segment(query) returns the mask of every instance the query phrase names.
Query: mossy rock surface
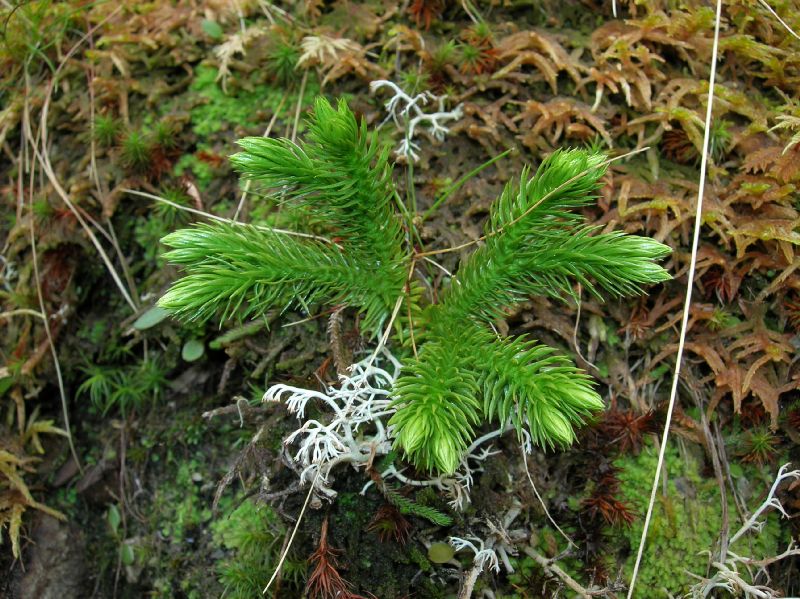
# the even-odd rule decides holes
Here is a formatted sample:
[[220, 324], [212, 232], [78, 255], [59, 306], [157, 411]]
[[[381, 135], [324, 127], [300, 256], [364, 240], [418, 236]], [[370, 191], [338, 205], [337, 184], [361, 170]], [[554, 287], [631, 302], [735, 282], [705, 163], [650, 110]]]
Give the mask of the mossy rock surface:
[[[680, 451], [671, 440], [665, 455], [665, 465], [668, 479], [666, 496], [660, 491], [657, 495], [642, 562], [638, 575], [634, 597], [643, 599], [678, 595], [688, 592], [690, 587], [698, 582], [688, 572], [706, 577], [710, 561], [708, 552], [719, 552], [718, 544], [722, 523], [720, 491], [715, 478], [700, 476], [698, 458], [685, 451]], [[629, 456], [616, 460], [615, 465], [620, 468], [621, 497], [638, 512], [639, 516], [625, 532], [632, 551], [624, 566], [625, 577], [630, 581], [637, 548], [640, 541], [652, 483], [658, 457], [657, 450], [651, 444], [646, 446], [638, 456]], [[747, 534], [731, 549], [740, 555], [761, 559], [778, 554], [783, 536], [776, 513], [770, 513], [765, 517], [766, 523], [759, 535]], [[739, 526], [737, 509], [728, 491], [728, 511], [732, 534]], [[770, 484], [769, 478], [753, 466], [745, 474], [751, 480], [763, 480], [765, 493]], [[758, 496], [750, 498], [750, 509], [757, 508]]]

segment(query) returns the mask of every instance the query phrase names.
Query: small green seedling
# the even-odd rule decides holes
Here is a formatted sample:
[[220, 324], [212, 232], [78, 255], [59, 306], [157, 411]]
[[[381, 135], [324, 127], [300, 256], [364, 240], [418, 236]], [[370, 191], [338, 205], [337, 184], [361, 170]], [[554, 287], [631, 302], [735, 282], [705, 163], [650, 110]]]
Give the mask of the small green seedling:
[[297, 306], [309, 311], [312, 305], [350, 306], [359, 312], [364, 333], [378, 338], [390, 323], [406, 353], [403, 371], [391, 391], [396, 411], [390, 422], [395, 444], [417, 467], [442, 473], [454, 472], [482, 422], [512, 425], [519, 434], [544, 447], [569, 445], [575, 438], [574, 427], [604, 407], [591, 379], [556, 349], [523, 337], [507, 338], [495, 334], [492, 324], [512, 306], [535, 294], [562, 299], [575, 296], [575, 282], [597, 298], [603, 291], [616, 297], [641, 293], [644, 287], [671, 278], [656, 262], [670, 254], [670, 248], [649, 238], [614, 232], [598, 233], [576, 210], [593, 202], [608, 161], [601, 153], [578, 149], [553, 152], [534, 174], [525, 168], [517, 181], [510, 181], [493, 205], [481, 242], [438, 296], [438, 303], [425, 303], [414, 265], [424, 256], [413, 252], [397, 211], [388, 153], [342, 101], [335, 107], [319, 98], [310, 117], [307, 142], [299, 145], [287, 139], [247, 138], [238, 141], [243, 150], [230, 160], [243, 175], [275, 190], [286, 211], [300, 211], [315, 229], [330, 231], [328, 239], [230, 223], [201, 224], [166, 235], [167, 259], [184, 267], [185, 273], [160, 300], [159, 305], [186, 321], [203, 321], [216, 316], [241, 319], [259, 316], [269, 309]]

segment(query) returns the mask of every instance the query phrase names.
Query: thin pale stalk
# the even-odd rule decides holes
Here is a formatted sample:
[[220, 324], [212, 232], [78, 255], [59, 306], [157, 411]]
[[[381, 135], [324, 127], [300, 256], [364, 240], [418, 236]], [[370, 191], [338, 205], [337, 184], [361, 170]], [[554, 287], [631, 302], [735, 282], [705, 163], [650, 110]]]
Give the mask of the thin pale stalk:
[[318, 469], [314, 479], [311, 484], [307, 495], [290, 537], [286, 545], [274, 572], [262, 592], [264, 595], [278, 576], [286, 559], [308, 505], [316, 485], [321, 473], [321, 469]]
[[206, 218], [220, 222], [240, 226], [249, 226], [261, 230], [282, 234], [306, 238], [313, 239], [329, 244], [333, 244], [333, 242], [325, 237], [277, 228], [258, 225], [254, 225], [226, 218], [189, 207], [181, 205], [156, 195], [132, 189], [125, 188], [120, 191], [144, 197], [160, 202], [180, 210]]
[[67, 405], [66, 393], [59, 361], [49, 321], [49, 316], [45, 306], [38, 263], [38, 255], [35, 234], [35, 219], [33, 215], [34, 168], [30, 170], [29, 193], [29, 201], [30, 223], [29, 227], [32, 256], [33, 273], [36, 284], [37, 297], [40, 309], [40, 314], [45, 331], [54, 365], [61, 402], [64, 423], [71, 454], [79, 470], [83, 475], [83, 470], [74, 444]]
[[308, 75], [307, 69], [303, 74], [298, 95], [291, 138], [292, 143], [296, 141], [296, 137], [299, 125], [300, 116]]
[[690, 263], [687, 279], [687, 289], [684, 303], [681, 327], [675, 367], [667, 412], [659, 450], [659, 454], [648, 506], [627, 597], [631, 599], [643, 555], [664, 459], [674, 407], [676, 402], [681, 366], [689, 320], [694, 278], [696, 267], [700, 233], [702, 222], [702, 212], [709, 148], [718, 50], [721, 15], [721, 0], [717, 0], [708, 94], [702, 156]]

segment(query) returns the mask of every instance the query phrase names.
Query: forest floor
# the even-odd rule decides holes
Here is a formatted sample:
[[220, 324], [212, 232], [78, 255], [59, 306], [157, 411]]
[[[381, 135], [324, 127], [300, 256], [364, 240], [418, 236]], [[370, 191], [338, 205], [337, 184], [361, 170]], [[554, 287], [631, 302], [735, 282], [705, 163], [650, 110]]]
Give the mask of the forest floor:
[[[258, 597], [280, 565], [267, 597], [626, 597], [663, 439], [681, 326], [686, 325], [685, 351], [661, 477], [634, 597], [690, 596], [723, 581], [739, 597], [800, 595], [800, 558], [791, 550], [800, 533], [800, 483], [790, 476], [769, 493], [781, 465], [800, 459], [800, 253], [800, 37], [800, 9], [794, 0], [733, 0], [723, 3], [699, 245], [692, 251], [714, 36], [715, 8], [708, 2], [564, 0], [518, 1], [368, 0], [109, 2], [0, 2], [0, 597]], [[322, 390], [338, 381], [327, 311], [317, 305], [246, 321], [177, 322], [154, 304], [180, 273], [163, 259], [160, 239], [178, 228], [213, 217], [303, 230], [264, 189], [241, 181], [227, 161], [244, 135], [304, 139], [306, 114], [318, 95], [345, 101], [393, 151], [394, 177], [409, 210], [418, 250], [453, 249], [480, 238], [490, 205], [507, 183], [560, 147], [589, 147], [628, 157], [609, 166], [600, 196], [584, 215], [600, 229], [650, 236], [674, 249], [664, 265], [674, 278], [638, 298], [601, 300], [576, 287], [577, 302], [532, 297], [496, 323], [499, 335], [526, 334], [560, 349], [596, 380], [608, 409], [581, 430], [571, 449], [525, 453], [513, 431], [496, 438], [459, 499], [442, 486], [397, 486], [405, 508], [376, 490], [374, 471], [340, 466], [332, 483], [336, 499], [310, 497], [283, 442], [300, 424], [285, 404], [260, 401], [275, 382]], [[442, 128], [422, 118], [412, 133], [386, 111], [394, 92], [374, 81], [392, 81]], [[420, 268], [419, 277], [434, 296], [471, 248], [437, 255], [438, 267]], [[338, 345], [355, 357], [375, 346], [360, 336], [357, 315], [345, 312]], [[697, 264], [688, 323], [682, 316], [692, 258]], [[766, 499], [774, 502], [759, 518], [765, 525], [736, 534]], [[409, 479], [425, 479], [391, 454], [376, 469], [404, 466]], [[479, 549], [494, 549], [497, 569], [475, 558]], [[472, 541], [473, 549], [447, 544], [454, 537]], [[314, 405], [310, 415], [325, 419], [324, 405]]]

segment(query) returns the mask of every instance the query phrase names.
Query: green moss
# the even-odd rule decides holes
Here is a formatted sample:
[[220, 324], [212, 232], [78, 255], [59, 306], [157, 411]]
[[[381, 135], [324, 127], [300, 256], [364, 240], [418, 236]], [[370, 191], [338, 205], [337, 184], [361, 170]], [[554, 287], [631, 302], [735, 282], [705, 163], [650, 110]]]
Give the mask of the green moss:
[[299, 79], [299, 71], [296, 67], [298, 61], [300, 57], [300, 51], [294, 44], [284, 41], [277, 44], [270, 52], [268, 58], [268, 67], [273, 77], [277, 83], [285, 86], [293, 83]]
[[[237, 127], [243, 129], [240, 133], [258, 134], [263, 132], [269, 117], [276, 112], [283, 102], [281, 110], [282, 120], [289, 121], [298, 100], [298, 90], [293, 89], [288, 91], [283, 87], [268, 84], [259, 80], [264, 74], [254, 70], [249, 79], [240, 80], [238, 88], [229, 82], [227, 94], [223, 91], [217, 79], [217, 68], [201, 64], [197, 69], [191, 85], [186, 93], [175, 98], [164, 107], [165, 113], [174, 112], [189, 102], [193, 103], [190, 113], [190, 128], [197, 138], [197, 145], [194, 153], [181, 155], [173, 169], [173, 175], [179, 177], [188, 171], [192, 173], [200, 190], [205, 191], [213, 181], [226, 173], [222, 172], [227, 166], [216, 168], [199, 157], [204, 153], [214, 155], [220, 153], [220, 144], [214, 144], [215, 137], [224, 137], [227, 131], [232, 138]], [[310, 77], [304, 90], [303, 104], [309, 106], [319, 91], [319, 85]], [[235, 146], [226, 140], [224, 147], [232, 152]], [[282, 55], [281, 60], [285, 62], [291, 59]]]
[[[198, 469], [199, 465], [192, 461], [180, 463], [176, 477], [174, 489], [168, 490], [163, 498], [165, 507], [169, 505], [169, 510], [161, 511], [162, 520], [159, 527], [162, 535], [174, 544], [182, 544], [188, 531], [199, 527], [211, 519], [211, 511], [207, 502], [199, 496], [197, 483], [193, 481], [192, 476]], [[174, 496], [170, 491], [176, 492]]]
[[153, 131], [153, 140], [156, 145], [163, 149], [169, 150], [175, 148], [177, 145], [177, 136], [179, 132], [177, 124], [165, 119], [159, 121], [156, 125]]
[[432, 571], [433, 567], [431, 563], [420, 549], [416, 545], [411, 545], [408, 551], [408, 558], [425, 573], [428, 573]]
[[[687, 592], [690, 586], [696, 582], [686, 572], [704, 575], [709, 561], [707, 551], [714, 550], [722, 524], [720, 505], [720, 492], [715, 479], [700, 476], [698, 463], [692, 456], [680, 454], [677, 448], [671, 445], [666, 451], [665, 464], [668, 474], [668, 495], [657, 494], [643, 561], [638, 576], [637, 589], [633, 596], [643, 598], [666, 597]], [[653, 447], [649, 447], [638, 456], [627, 456], [616, 461], [615, 465], [621, 468], [621, 499], [636, 507], [641, 515], [626, 532], [631, 551], [624, 565], [625, 577], [630, 578], [649, 500], [650, 489], [657, 462], [657, 452]], [[761, 535], [742, 538], [733, 549], [738, 555], [748, 555], [758, 559], [776, 554], [781, 527], [774, 514], [770, 514]], [[737, 527], [735, 505], [728, 493], [730, 527], [734, 532]], [[758, 472], [750, 468], [746, 474], [748, 480], [762, 480]]]
[[107, 147], [111, 147], [117, 139], [121, 129], [121, 125], [119, 121], [112, 116], [104, 115], [97, 115], [94, 120], [94, 124], [93, 133], [95, 141], [102, 146]]
[[249, 552], [260, 550], [272, 544], [277, 535], [282, 535], [282, 530], [278, 519], [269, 507], [256, 505], [250, 501], [245, 501], [230, 513], [216, 520], [211, 526], [216, 542], [228, 549], [234, 549]]
[[171, 230], [179, 226], [183, 226], [188, 222], [190, 217], [189, 213], [179, 207], [187, 208], [191, 206], [191, 200], [187, 194], [181, 189], [177, 187], [166, 187], [161, 192], [161, 196], [173, 204], [168, 204], [156, 201], [152, 204], [152, 213], [154, 217], [163, 222]]
[[[173, 169], [173, 175], [179, 177], [183, 175], [188, 171], [192, 172], [197, 183], [198, 187], [201, 191], [205, 190], [214, 179], [214, 170], [208, 163], [204, 162], [198, 158], [197, 154], [183, 154], [176, 163]], [[203, 151], [204, 147], [200, 147], [197, 151]]]
[[134, 228], [134, 237], [137, 243], [141, 248], [145, 262], [148, 264], [154, 264], [161, 269], [165, 262], [161, 256], [163, 252], [159, 241], [173, 229], [162, 220], [154, 218], [152, 219], [137, 219]]
[[145, 134], [139, 131], [134, 130], [128, 132], [122, 140], [120, 144], [119, 159], [120, 164], [126, 169], [133, 172], [145, 172], [150, 165], [152, 160], [151, 152], [152, 150]]
[[[264, 124], [263, 120], [259, 119], [257, 113], [264, 110], [273, 113], [277, 110], [283, 97], [284, 91], [266, 84], [249, 82], [248, 89], [240, 88], [225, 94], [217, 81], [217, 69], [209, 66], [199, 66], [190, 90], [201, 98], [201, 102], [191, 110], [191, 122], [194, 132], [202, 138], [222, 130], [240, 125], [247, 128]], [[319, 90], [316, 84], [308, 81], [303, 100], [304, 105], [310, 105]], [[290, 92], [282, 108], [288, 115], [287, 106], [293, 106], [297, 101], [297, 92]]]
[[[28, 63], [27, 70], [32, 71], [34, 66], [47, 66], [51, 71], [55, 70], [60, 55], [57, 50], [72, 28], [80, 26], [82, 6], [78, 5], [74, 6], [69, 2], [56, 2], [49, 0], [12, 3], [6, 4], [2, 15], [3, 21], [2, 30], [3, 42], [0, 46], [0, 61], [6, 61], [5, 68], [10, 68]], [[19, 83], [12, 77], [4, 81], [4, 86], [9, 83]]]
[[[208, 567], [211, 539], [208, 530], [212, 521], [211, 502], [214, 486], [203, 482], [217, 476], [210, 473], [205, 456], [199, 453], [197, 458], [185, 459], [180, 456], [179, 445], [173, 445], [160, 454], [160, 460], [152, 460], [164, 446], [163, 439], [167, 437], [166, 430], [155, 437], [139, 437], [138, 444], [149, 448], [153, 471], [170, 478], [164, 479], [153, 488], [151, 501], [143, 504], [143, 513], [147, 520], [140, 529], [137, 522], [137, 534], [142, 540], [142, 562], [152, 583], [153, 590], [149, 596], [156, 598], [220, 596], [221, 591]], [[168, 437], [173, 444], [179, 437], [175, 433]], [[229, 498], [223, 498], [223, 505], [227, 505]]]
[[[215, 541], [220, 547], [229, 550], [229, 556], [217, 562], [216, 568], [225, 591], [223, 596], [235, 599], [240, 598], [259, 597], [265, 582], [269, 579], [278, 563], [285, 531], [276, 515], [267, 505], [255, 505], [252, 501], [245, 501], [226, 516], [218, 519], [212, 526]], [[282, 581], [282, 586], [287, 587], [299, 588], [305, 577], [305, 561], [291, 558], [284, 563]]]

